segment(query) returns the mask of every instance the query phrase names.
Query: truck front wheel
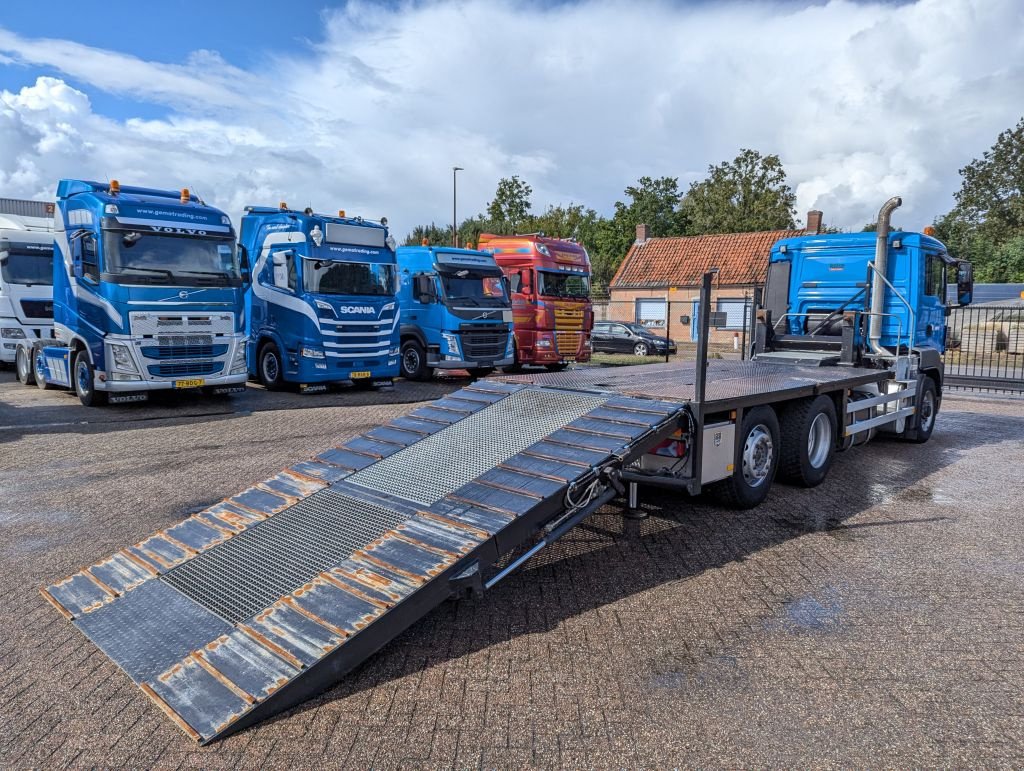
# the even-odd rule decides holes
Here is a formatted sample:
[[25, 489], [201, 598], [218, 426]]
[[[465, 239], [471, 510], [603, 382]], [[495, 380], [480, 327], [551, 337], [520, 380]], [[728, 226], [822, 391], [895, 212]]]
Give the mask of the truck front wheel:
[[274, 342], [266, 342], [260, 350], [258, 358], [258, 370], [260, 381], [267, 390], [275, 391], [282, 389], [284, 384], [283, 371], [283, 364], [279, 350]]
[[401, 346], [401, 373], [406, 379], [420, 381], [428, 380], [432, 375], [431, 368], [427, 366], [427, 359], [426, 352], [421, 344], [416, 339], [406, 339]]
[[47, 381], [44, 373], [45, 369], [45, 364], [42, 349], [33, 349], [32, 356], [32, 377], [37, 387], [41, 390], [49, 390], [53, 387]]
[[738, 432], [734, 458], [734, 470], [730, 477], [715, 484], [712, 489], [719, 499], [729, 507], [739, 509], [748, 509], [759, 505], [767, 496], [776, 474], [779, 460], [779, 424], [777, 416], [771, 407], [761, 406], [745, 412]]
[[101, 406], [107, 403], [107, 394], [96, 390], [95, 385], [95, 371], [86, 350], [81, 350], [75, 355], [74, 374], [74, 385], [76, 393], [82, 404], [87, 407]]
[[916, 419], [917, 425], [916, 430], [910, 441], [922, 444], [929, 440], [933, 432], [939, 407], [939, 400], [935, 381], [930, 377], [924, 376], [921, 381], [921, 388], [917, 402]]
[[836, 446], [837, 421], [835, 405], [828, 396], [820, 395], [815, 398], [802, 399], [788, 405], [780, 414], [781, 434], [779, 477], [785, 481], [806, 487], [815, 487], [824, 480], [833, 462]]
[[32, 363], [28, 350], [23, 346], [19, 346], [16, 353], [16, 371], [19, 382], [23, 385], [32, 385], [35, 381]]

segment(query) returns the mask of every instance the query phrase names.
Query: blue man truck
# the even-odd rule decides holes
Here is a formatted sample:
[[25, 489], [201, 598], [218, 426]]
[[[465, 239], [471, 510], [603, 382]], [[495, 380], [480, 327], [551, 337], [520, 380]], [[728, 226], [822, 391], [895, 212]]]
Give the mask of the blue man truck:
[[399, 310], [396, 295], [395, 241], [388, 231], [386, 217], [375, 223], [340, 211], [337, 217], [314, 213], [311, 209], [295, 212], [282, 203], [276, 208], [249, 206], [242, 219], [240, 236], [243, 259], [252, 269], [246, 299], [249, 373], [271, 391], [292, 383], [304, 391], [326, 390], [330, 383], [350, 383], [357, 386], [389, 386], [398, 372], [399, 339], [398, 334]]
[[55, 386], [73, 389], [85, 406], [146, 399], [152, 390], [201, 389], [214, 394], [244, 390], [247, 378], [242, 314], [243, 289], [234, 230], [228, 217], [186, 190], [171, 191], [67, 179], [58, 184], [54, 229], [53, 290], [54, 340], [23, 340], [20, 353], [32, 364], [27, 377], [43, 389]]
[[435, 369], [467, 370], [475, 377], [485, 376], [498, 367], [511, 365], [514, 361], [514, 338], [512, 334], [512, 311], [507, 282], [493, 255], [475, 250], [433, 246], [425, 242], [420, 246], [408, 246], [397, 249], [400, 278], [399, 300], [402, 313], [401, 332], [401, 375], [407, 379], [424, 380], [431, 378]]
[[18, 376], [24, 383], [30, 371], [30, 362], [25, 353], [19, 350], [23, 341], [50, 339], [53, 332], [52, 282], [53, 278], [53, 204], [48, 202], [0, 198], [0, 365], [17, 364]]
[[[911, 442], [926, 442], [934, 428], [943, 378], [941, 362], [946, 308], [940, 286], [955, 272], [960, 305], [971, 302], [972, 268], [952, 260], [940, 242], [926, 235], [888, 231], [895, 198], [882, 209], [877, 233], [797, 237], [778, 243], [771, 255], [766, 291], [756, 321], [754, 357], [744, 361], [707, 360], [713, 270], [702, 282], [696, 361], [512, 375], [481, 380], [317, 455], [42, 589], [42, 595], [110, 657], [186, 734], [203, 745], [290, 709], [330, 687], [450, 597], [490, 590], [590, 515], [624, 493], [634, 517], [638, 484], [664, 486], [694, 495], [709, 487], [736, 508], [754, 507], [766, 497], [777, 476], [801, 486], [821, 484], [837, 452], [885, 430]], [[422, 296], [439, 292], [414, 276], [441, 273], [447, 263], [424, 250], [407, 278]], [[145, 625], [123, 623], [126, 616], [147, 618]]]

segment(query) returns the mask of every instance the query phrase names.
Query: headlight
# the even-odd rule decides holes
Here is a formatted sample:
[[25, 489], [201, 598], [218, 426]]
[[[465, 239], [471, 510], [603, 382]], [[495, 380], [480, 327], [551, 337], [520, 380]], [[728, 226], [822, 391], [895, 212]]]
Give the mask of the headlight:
[[305, 358], [316, 359], [323, 359], [326, 357], [323, 350], [305, 347], [300, 348], [300, 355]]
[[324, 310], [328, 312], [333, 316], [335, 316], [334, 308], [329, 303], [319, 300], [315, 300], [316, 306], [319, 310]]
[[25, 339], [25, 332], [20, 328], [2, 328], [0, 331], [0, 336], [12, 339]]
[[536, 348], [552, 348], [552, 341], [549, 339], [538, 339], [536, 343]]
[[458, 336], [449, 332], [443, 332], [442, 336], [446, 343], [450, 353], [457, 355], [461, 355], [461, 351]]
[[129, 351], [127, 346], [119, 344], [110, 344], [110, 350], [114, 365], [118, 369], [126, 370], [130, 372], [137, 372], [137, 369]]
[[246, 345], [243, 343], [236, 348], [234, 359], [230, 369], [230, 374], [237, 374], [246, 370], [247, 369], [246, 354]]

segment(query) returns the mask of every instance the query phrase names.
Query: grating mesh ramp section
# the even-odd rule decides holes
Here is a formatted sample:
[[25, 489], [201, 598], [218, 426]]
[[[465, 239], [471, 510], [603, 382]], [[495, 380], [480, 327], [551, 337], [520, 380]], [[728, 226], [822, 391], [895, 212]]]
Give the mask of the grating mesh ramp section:
[[161, 579], [194, 601], [231, 623], [244, 621], [306, 583], [322, 572], [339, 564], [353, 553], [408, 519], [408, 515], [364, 502], [325, 488], [229, 540], [205, 551], [165, 574]]
[[610, 397], [559, 391], [523, 389], [348, 477], [346, 483], [358, 485], [428, 506], [433, 504], [540, 440], [605, 403]]

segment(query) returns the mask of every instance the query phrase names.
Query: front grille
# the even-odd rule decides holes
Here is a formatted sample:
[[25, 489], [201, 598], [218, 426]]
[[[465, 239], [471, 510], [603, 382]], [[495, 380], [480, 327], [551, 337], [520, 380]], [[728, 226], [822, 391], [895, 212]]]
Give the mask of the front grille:
[[42, 318], [53, 319], [53, 302], [49, 300], [21, 300], [20, 302], [24, 315], [29, 318]]
[[328, 489], [324, 489], [169, 571], [162, 579], [186, 596], [231, 623], [244, 621], [310, 581], [320, 573], [338, 565], [351, 555], [408, 519], [408, 515], [370, 504]]
[[558, 352], [565, 357], [575, 356], [578, 352], [583, 335], [582, 332], [556, 331], [555, 335]]
[[165, 360], [172, 359], [186, 359], [207, 358], [221, 356], [227, 353], [228, 345], [182, 345], [162, 346], [146, 346], [141, 348], [142, 355], [148, 358]]
[[461, 342], [465, 359], [490, 360], [502, 358], [506, 349], [508, 338], [508, 332], [462, 332]]
[[163, 377], [205, 376], [215, 374], [223, 370], [224, 362], [196, 361], [182, 361], [178, 362], [155, 365], [150, 365], [147, 369], [152, 376]]
[[608, 397], [577, 393], [523, 389], [348, 477], [345, 481], [428, 506], [455, 491], [487, 471], [574, 420], [604, 404]]

